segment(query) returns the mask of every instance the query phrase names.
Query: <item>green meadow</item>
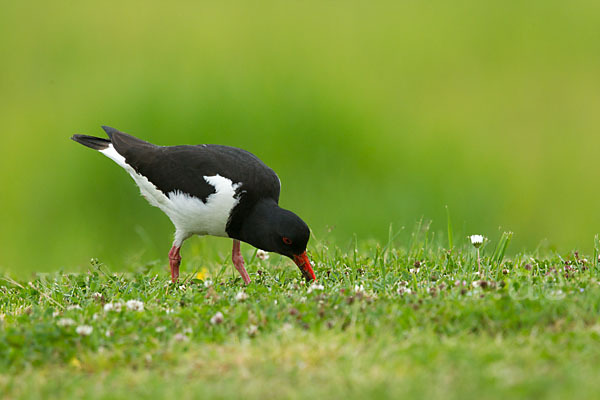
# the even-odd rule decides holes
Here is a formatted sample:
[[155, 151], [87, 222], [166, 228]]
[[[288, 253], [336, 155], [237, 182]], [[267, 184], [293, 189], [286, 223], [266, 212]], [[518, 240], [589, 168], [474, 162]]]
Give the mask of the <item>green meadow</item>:
[[381, 244], [358, 243], [342, 248], [324, 242], [314, 243], [310, 250], [319, 282], [306, 285], [291, 262], [273, 254], [263, 261], [250, 251], [245, 253], [252, 282], [247, 288], [232, 267], [219, 261], [208, 262], [208, 268], [183, 274], [180, 284], [171, 284], [162, 265], [147, 265], [129, 273], [116, 273], [95, 259], [82, 274], [41, 274], [29, 281], [0, 278], [0, 391], [5, 399], [52, 399], [75, 398], [98, 399], [163, 398], [275, 399], [342, 398], [530, 399], [599, 398], [600, 347], [598, 242], [592, 255], [573, 253], [549, 256], [533, 253], [505, 257], [510, 234], [495, 243], [487, 241], [480, 253], [481, 276], [474, 247], [462, 240], [453, 246], [433, 239], [430, 230], [418, 227], [405, 238], [409, 247], [399, 248], [392, 239]]

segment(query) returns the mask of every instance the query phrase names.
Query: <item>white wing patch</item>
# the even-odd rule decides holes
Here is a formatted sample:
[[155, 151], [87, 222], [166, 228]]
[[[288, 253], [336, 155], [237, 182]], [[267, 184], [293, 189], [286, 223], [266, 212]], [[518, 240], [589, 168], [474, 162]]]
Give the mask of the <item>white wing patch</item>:
[[206, 182], [214, 186], [215, 192], [207, 197], [206, 202], [181, 191], [172, 191], [166, 195], [145, 177], [137, 173], [114, 148], [111, 143], [108, 148], [100, 151], [113, 160], [127, 171], [132, 177], [140, 189], [141, 194], [154, 206], [159, 208], [168, 215], [176, 228], [174, 245], [180, 246], [183, 241], [194, 234], [201, 235], [208, 235], [228, 237], [225, 229], [231, 211], [240, 200], [236, 197], [236, 191], [240, 184], [234, 183], [229, 179], [219, 175], [203, 177]]

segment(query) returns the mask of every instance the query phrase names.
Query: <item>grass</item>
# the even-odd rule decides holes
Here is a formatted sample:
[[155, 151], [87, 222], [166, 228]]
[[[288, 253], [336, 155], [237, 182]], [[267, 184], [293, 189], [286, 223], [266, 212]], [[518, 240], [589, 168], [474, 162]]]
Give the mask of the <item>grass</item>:
[[[600, 292], [597, 247], [593, 258], [577, 254], [519, 254], [508, 259], [505, 254], [511, 234], [504, 234], [497, 244], [485, 242], [481, 252], [483, 276], [477, 276], [477, 261], [473, 246], [455, 236], [452, 251], [435, 240], [424, 225], [419, 225], [409, 244], [400, 247], [391, 229], [388, 244], [355, 241], [347, 250], [318, 242], [310, 251], [319, 280], [318, 285], [305, 285], [292, 263], [272, 254], [268, 260], [259, 260], [251, 253], [245, 254], [253, 282], [246, 288], [228, 262], [214, 262], [206, 271], [189, 273], [178, 286], [168, 283], [166, 271], [158, 263], [142, 267], [135, 273], [115, 274], [94, 259], [87, 274], [43, 274], [28, 282], [5, 277], [0, 282], [0, 391], [4, 398], [128, 398], [135, 397], [184, 398], [397, 398], [401, 396], [436, 398], [597, 398], [600, 391], [600, 320]], [[127, 308], [129, 300], [143, 301], [143, 311]], [[89, 335], [78, 334], [76, 329], [84, 324], [93, 328]], [[213, 317], [220, 311], [224, 315], [220, 322]], [[122, 304], [122, 311], [114, 311], [114, 304]]]

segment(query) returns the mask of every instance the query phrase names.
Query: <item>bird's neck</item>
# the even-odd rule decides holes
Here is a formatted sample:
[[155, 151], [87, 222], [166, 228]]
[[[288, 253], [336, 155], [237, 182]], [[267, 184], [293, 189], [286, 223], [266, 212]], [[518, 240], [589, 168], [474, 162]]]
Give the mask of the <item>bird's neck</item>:
[[[237, 228], [228, 233], [230, 237], [243, 241], [263, 250], [272, 251], [274, 244], [270, 243], [272, 239], [272, 233], [275, 228], [274, 224], [276, 217], [281, 209], [273, 199], [263, 199], [258, 202], [250, 209], [246, 211], [247, 213], [240, 223], [236, 225], [234, 220], [231, 224], [233, 228]], [[233, 218], [237, 217], [234, 214]]]

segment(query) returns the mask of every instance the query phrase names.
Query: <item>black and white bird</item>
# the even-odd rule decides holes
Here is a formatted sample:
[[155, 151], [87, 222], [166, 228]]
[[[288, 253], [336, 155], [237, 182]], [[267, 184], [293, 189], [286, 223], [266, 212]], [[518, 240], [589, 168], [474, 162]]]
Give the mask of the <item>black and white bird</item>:
[[74, 141], [99, 151], [114, 161], [130, 174], [149, 203], [161, 209], [171, 220], [175, 227], [175, 237], [169, 256], [172, 281], [177, 282], [181, 259], [180, 250], [184, 241], [192, 235], [209, 235], [233, 238], [232, 262], [247, 285], [250, 281], [240, 249], [240, 240], [265, 251], [278, 253], [293, 259], [308, 282], [316, 278], [306, 253], [310, 232], [306, 223], [295, 214], [278, 206], [280, 190], [280, 181], [276, 173], [250, 152], [233, 147], [209, 144], [197, 145], [158, 146], [106, 126], [102, 126], [109, 139], [77, 134], [72, 137]]

